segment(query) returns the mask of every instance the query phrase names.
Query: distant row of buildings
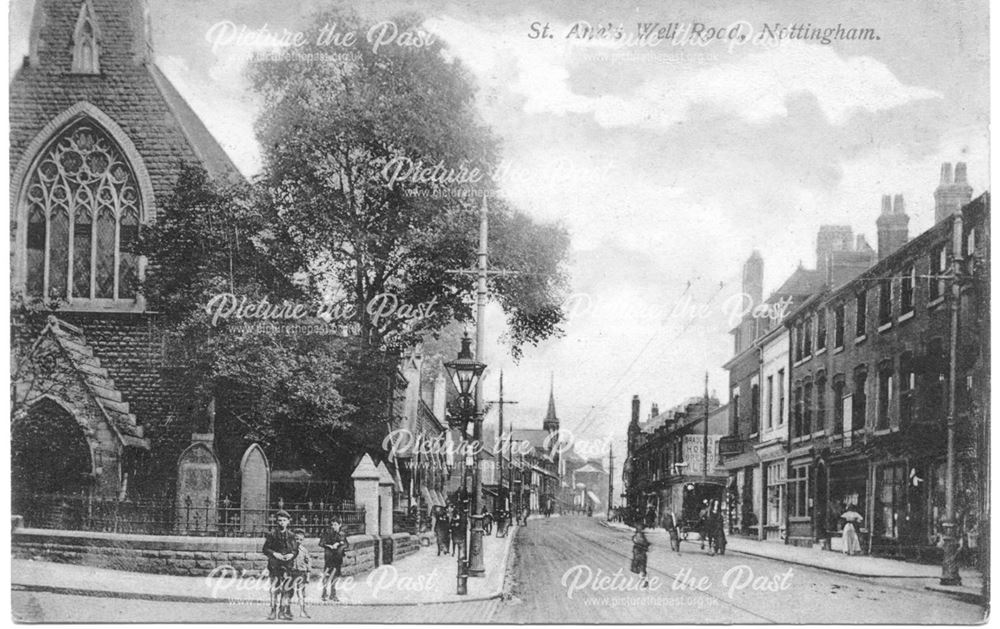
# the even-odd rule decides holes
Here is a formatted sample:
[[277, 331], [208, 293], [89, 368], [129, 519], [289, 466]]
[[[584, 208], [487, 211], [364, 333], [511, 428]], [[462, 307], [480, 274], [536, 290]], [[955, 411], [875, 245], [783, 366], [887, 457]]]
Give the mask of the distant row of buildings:
[[678, 509], [676, 486], [702, 482], [725, 505], [731, 533], [761, 540], [838, 549], [844, 511], [852, 507], [863, 515], [866, 551], [894, 555], [928, 557], [939, 556], [946, 503], [947, 425], [955, 421], [955, 529], [965, 549], [981, 548], [988, 533], [989, 352], [989, 193], [973, 199], [964, 164], [943, 164], [935, 199], [935, 226], [911, 239], [902, 195], [883, 197], [879, 218], [877, 251], [848, 226], [823, 225], [817, 234], [816, 269], [797, 268], [768, 298], [763, 295], [763, 257], [755, 250], [743, 267], [743, 291], [757, 304], [790, 303], [776, 319], [747, 316], [732, 330], [734, 354], [724, 366], [729, 373], [728, 404], [709, 400], [709, 432], [719, 445], [710, 455], [714, 466], [706, 473], [684, 478], [682, 439], [687, 422], [671, 422], [657, 414], [642, 428], [638, 422], [638, 399], [634, 399], [629, 434], [630, 473], [625, 478], [630, 504], [645, 510], [653, 503]]

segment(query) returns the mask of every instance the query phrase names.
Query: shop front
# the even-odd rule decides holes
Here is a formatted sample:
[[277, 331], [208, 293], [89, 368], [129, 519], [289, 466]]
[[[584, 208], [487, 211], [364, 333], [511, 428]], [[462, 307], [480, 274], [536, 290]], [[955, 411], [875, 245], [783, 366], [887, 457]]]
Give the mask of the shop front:
[[870, 514], [868, 507], [868, 476], [869, 469], [867, 461], [861, 455], [853, 455], [846, 458], [833, 458], [828, 461], [827, 472], [828, 486], [825, 504], [818, 504], [816, 511], [817, 527], [821, 536], [830, 540], [830, 549], [839, 551], [843, 549], [842, 538], [844, 522], [839, 516], [850, 508], [865, 516], [865, 520], [858, 529], [864, 551], [868, 552], [867, 535], [869, 530]]

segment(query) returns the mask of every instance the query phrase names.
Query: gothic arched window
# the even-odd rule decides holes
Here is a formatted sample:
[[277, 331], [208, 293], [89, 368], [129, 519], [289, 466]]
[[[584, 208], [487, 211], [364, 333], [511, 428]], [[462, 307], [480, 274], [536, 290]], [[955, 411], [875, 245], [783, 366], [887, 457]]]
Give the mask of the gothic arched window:
[[41, 153], [27, 179], [26, 289], [29, 296], [75, 300], [91, 299], [130, 300], [136, 298], [137, 262], [134, 246], [137, 242], [142, 211], [139, 187], [134, 172], [121, 149], [108, 133], [90, 118], [81, 118], [61, 131]]
[[99, 50], [99, 32], [94, 14], [88, 0], [83, 3], [80, 9], [74, 31], [73, 42], [73, 57], [71, 71], [77, 73], [96, 74], [100, 73]]

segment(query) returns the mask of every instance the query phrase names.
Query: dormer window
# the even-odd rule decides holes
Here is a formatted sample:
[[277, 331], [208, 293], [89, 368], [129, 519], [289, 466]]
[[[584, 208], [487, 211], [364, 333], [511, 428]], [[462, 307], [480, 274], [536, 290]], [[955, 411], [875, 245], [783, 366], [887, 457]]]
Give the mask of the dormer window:
[[84, 74], [100, 74], [99, 49], [99, 31], [93, 10], [88, 0], [81, 5], [73, 36], [73, 49], [72, 72]]

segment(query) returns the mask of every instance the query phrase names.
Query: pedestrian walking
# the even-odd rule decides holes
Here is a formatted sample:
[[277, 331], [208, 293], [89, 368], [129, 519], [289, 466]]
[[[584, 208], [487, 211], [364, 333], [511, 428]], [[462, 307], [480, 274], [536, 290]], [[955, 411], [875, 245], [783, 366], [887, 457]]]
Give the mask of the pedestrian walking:
[[856, 505], [851, 504], [844, 513], [840, 514], [840, 518], [844, 520], [843, 535], [843, 552], [849, 556], [863, 552], [860, 542], [857, 529], [858, 525], [863, 522], [863, 518], [857, 511]]
[[708, 518], [710, 510], [708, 500], [706, 499], [702, 501], [702, 506], [698, 515], [698, 525], [699, 535], [701, 542], [701, 550], [705, 550], [705, 543], [708, 536]]
[[452, 552], [457, 554], [463, 552], [466, 540], [466, 519], [464, 514], [461, 509], [454, 508], [452, 512], [449, 525]]
[[482, 517], [483, 527], [485, 535], [491, 535], [493, 526], [493, 516], [484, 505], [482, 509]]
[[296, 550], [292, 562], [290, 573], [295, 601], [299, 602], [301, 617], [310, 618], [306, 610], [305, 595], [311, 571], [311, 557], [304, 545], [305, 531], [301, 529], [293, 531], [296, 546]]
[[328, 530], [324, 532], [320, 539], [319, 544], [324, 551], [324, 565], [321, 585], [322, 591], [321, 599], [325, 601], [329, 600], [335, 602], [339, 601], [336, 592], [336, 584], [341, 575], [341, 570], [344, 557], [349, 545], [346, 535], [342, 534], [340, 521], [335, 518], [330, 523]]
[[432, 524], [437, 545], [437, 554], [439, 557], [442, 553], [446, 555], [450, 554], [450, 518], [449, 514], [444, 507], [439, 505], [434, 507], [432, 514]]
[[636, 523], [634, 533], [631, 540], [633, 545], [633, 555], [631, 565], [631, 572], [641, 575], [641, 588], [648, 588], [647, 573], [647, 565], [648, 551], [651, 545], [644, 532], [644, 526], [641, 521]]
[[717, 500], [713, 502], [708, 518], [708, 526], [710, 543], [713, 555], [717, 554], [724, 555], [727, 541], [726, 541], [724, 521], [720, 503]]
[[509, 512], [503, 508], [498, 508], [494, 517], [496, 522], [497, 532], [497, 537], [500, 538], [506, 537], [509, 524]]
[[297, 547], [294, 534], [288, 529], [291, 519], [289, 513], [284, 510], [279, 510], [275, 515], [276, 525], [275, 529], [267, 535], [261, 552], [267, 557], [271, 608], [267, 619], [272, 620], [279, 618], [283, 620], [293, 620], [290, 608], [292, 596], [290, 574]]
[[669, 535], [671, 550], [680, 555], [680, 534], [679, 527], [675, 513], [672, 510], [667, 512], [664, 518], [663, 525]]

